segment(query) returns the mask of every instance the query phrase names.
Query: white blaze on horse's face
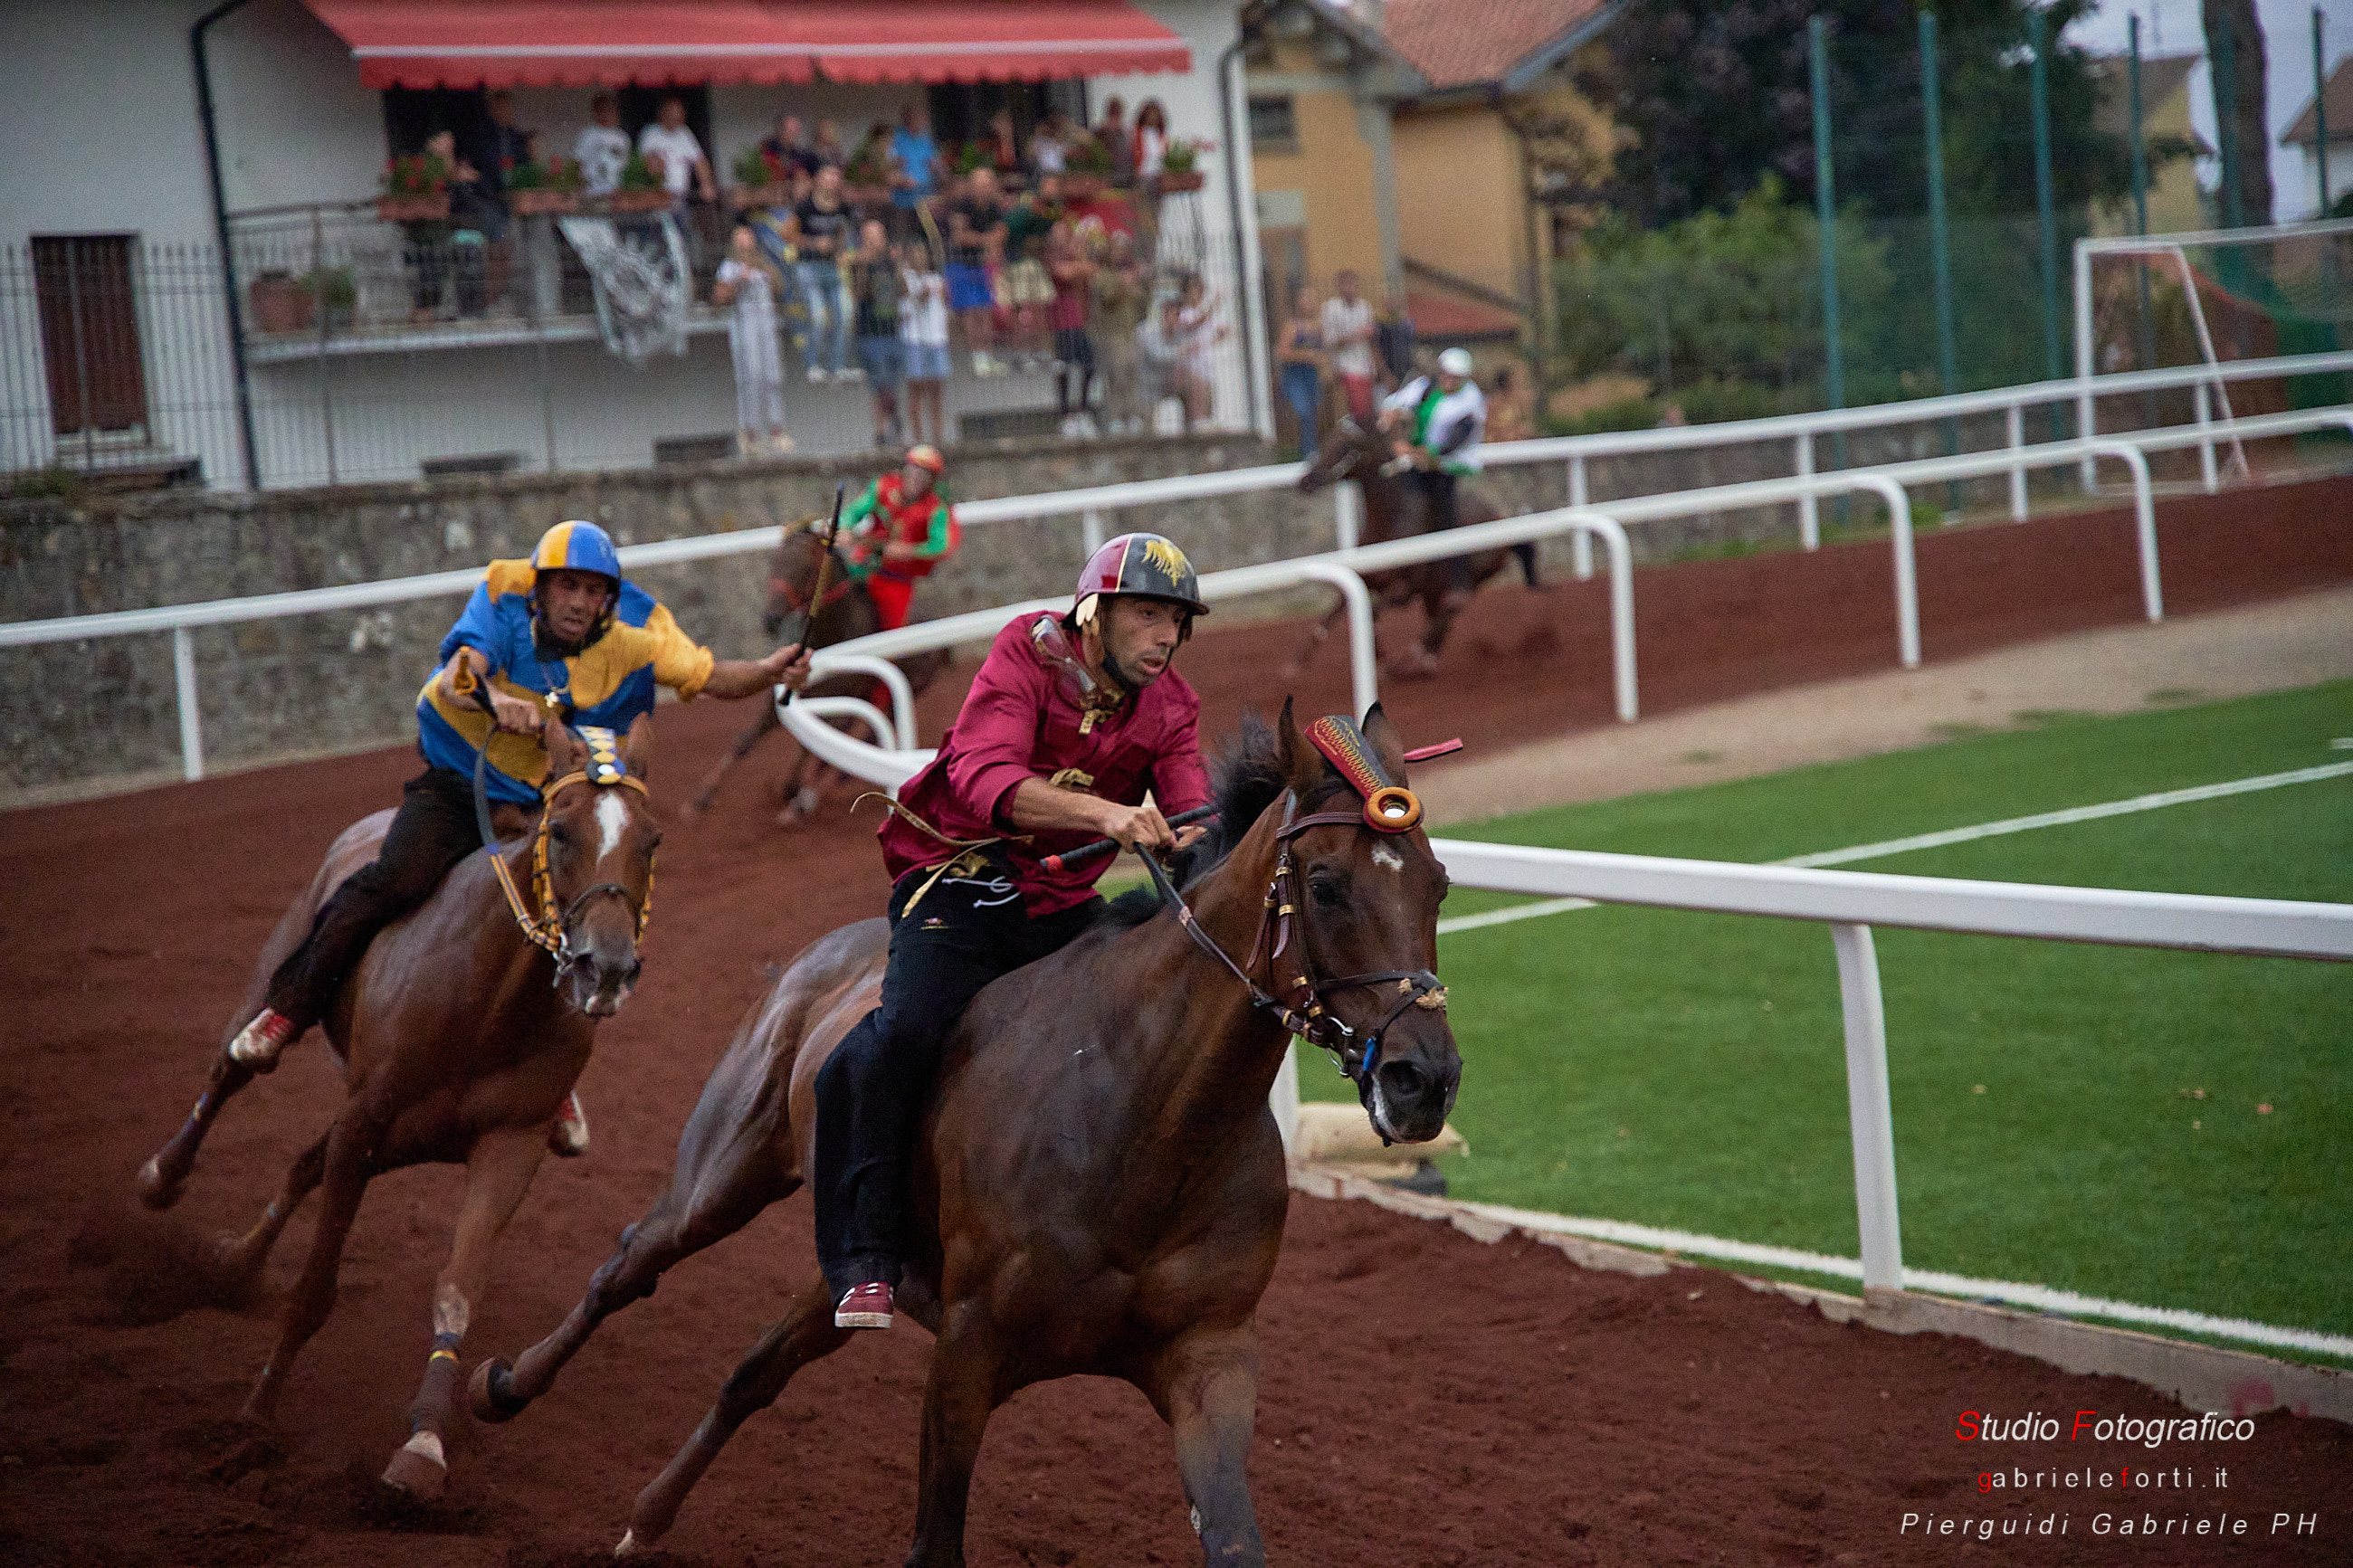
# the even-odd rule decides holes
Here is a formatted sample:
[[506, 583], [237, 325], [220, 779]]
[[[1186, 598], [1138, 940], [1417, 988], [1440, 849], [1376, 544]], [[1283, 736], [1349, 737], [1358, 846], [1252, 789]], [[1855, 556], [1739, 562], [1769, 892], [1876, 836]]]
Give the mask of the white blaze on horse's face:
[[1402, 872], [1404, 866], [1404, 859], [1395, 849], [1386, 843], [1377, 843], [1372, 849], [1370, 857], [1375, 864], [1394, 873]]
[[596, 816], [602, 835], [597, 853], [597, 863], [600, 868], [605, 858], [613, 853], [620, 845], [629, 819], [628, 809], [617, 790], [599, 790], [596, 805]]

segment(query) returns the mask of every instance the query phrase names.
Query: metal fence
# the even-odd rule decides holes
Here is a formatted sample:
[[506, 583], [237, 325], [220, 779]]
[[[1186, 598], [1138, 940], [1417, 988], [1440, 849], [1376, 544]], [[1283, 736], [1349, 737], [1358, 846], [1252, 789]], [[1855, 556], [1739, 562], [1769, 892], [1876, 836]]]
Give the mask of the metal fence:
[[[255, 489], [412, 479], [429, 472], [595, 469], [732, 455], [736, 421], [728, 310], [710, 304], [715, 237], [689, 231], [692, 289], [677, 350], [631, 363], [607, 349], [589, 272], [546, 216], [520, 219], [500, 239], [478, 245], [407, 233], [364, 209], [317, 206], [238, 225], [234, 247]], [[149, 244], [128, 235], [71, 237], [0, 250], [0, 469], [17, 489], [79, 478], [248, 485], [227, 281], [214, 246]], [[1115, 416], [1106, 376], [1061, 373], [1044, 310], [1006, 318], [1011, 373], [978, 378], [959, 323], [933, 440], [1102, 434]], [[1177, 377], [1144, 378], [1134, 410], [1145, 431], [1177, 432], [1189, 417], [1212, 427], [1246, 428], [1256, 423], [1232, 248], [1211, 235], [1151, 272], [1155, 292], [1171, 295], [1198, 275], [1209, 296], [1203, 340], [1187, 357], [1199, 387], [1189, 410], [1176, 395]], [[839, 455], [913, 433], [878, 426], [871, 386], [806, 374], [827, 350], [797, 298], [780, 310], [786, 422], [800, 453]], [[1091, 319], [1088, 341], [1103, 371], [1135, 355]]]

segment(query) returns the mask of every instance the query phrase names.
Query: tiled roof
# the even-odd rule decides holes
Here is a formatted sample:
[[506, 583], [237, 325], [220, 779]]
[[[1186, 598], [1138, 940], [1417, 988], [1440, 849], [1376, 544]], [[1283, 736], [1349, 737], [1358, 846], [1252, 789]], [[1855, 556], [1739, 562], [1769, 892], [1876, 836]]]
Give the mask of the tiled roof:
[[1482, 303], [1464, 300], [1434, 289], [1409, 289], [1406, 307], [1413, 321], [1418, 338], [1430, 342], [1449, 342], [1517, 338], [1524, 325], [1516, 315]]
[[1438, 89], [1499, 81], [1531, 56], [1603, 10], [1609, 0], [1387, 0], [1382, 27], [1388, 42]]
[[[2332, 144], [2353, 137], [2353, 58], [2339, 62], [2325, 86], [2325, 100], [2329, 129], [2329, 140]], [[2318, 138], [2314, 101], [2307, 100], [2302, 111], [2280, 139], [2281, 144], [2311, 146]]]

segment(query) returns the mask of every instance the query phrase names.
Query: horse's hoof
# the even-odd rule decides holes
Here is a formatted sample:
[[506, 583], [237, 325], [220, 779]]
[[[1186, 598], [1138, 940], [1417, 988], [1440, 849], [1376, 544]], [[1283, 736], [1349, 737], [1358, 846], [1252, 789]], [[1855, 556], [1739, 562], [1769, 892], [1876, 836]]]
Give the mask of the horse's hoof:
[[468, 1384], [469, 1406], [477, 1419], [489, 1424], [502, 1423], [522, 1413], [530, 1401], [515, 1397], [512, 1392], [512, 1366], [505, 1358], [491, 1358], [478, 1364]]
[[430, 1503], [439, 1500], [446, 1484], [447, 1466], [441, 1438], [431, 1431], [419, 1431], [396, 1453], [382, 1478], [384, 1484], [418, 1501]]
[[256, 1430], [236, 1442], [206, 1468], [206, 1475], [225, 1484], [233, 1484], [253, 1471], [276, 1463], [281, 1458], [281, 1451], [273, 1435], [267, 1431]]
[[174, 1179], [166, 1179], [157, 1158], [151, 1158], [139, 1171], [136, 1184], [138, 1195], [143, 1205], [153, 1210], [165, 1210], [175, 1205], [185, 1192], [187, 1178], [184, 1175]]

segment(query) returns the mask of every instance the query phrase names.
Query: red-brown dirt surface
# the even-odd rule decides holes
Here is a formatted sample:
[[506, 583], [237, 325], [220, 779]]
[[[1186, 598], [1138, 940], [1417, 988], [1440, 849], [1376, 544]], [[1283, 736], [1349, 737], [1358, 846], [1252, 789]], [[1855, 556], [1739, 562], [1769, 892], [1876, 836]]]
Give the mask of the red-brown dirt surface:
[[[611, 1548], [636, 1490], [668, 1459], [812, 1257], [805, 1198], [780, 1206], [610, 1323], [546, 1398], [512, 1426], [456, 1433], [447, 1503], [419, 1511], [375, 1492], [427, 1351], [430, 1281], [446, 1251], [459, 1177], [447, 1168], [397, 1173], [373, 1186], [349, 1242], [337, 1310], [299, 1364], [284, 1403], [281, 1461], [228, 1486], [206, 1477], [275, 1329], [268, 1299], [239, 1311], [201, 1304], [200, 1238], [248, 1223], [339, 1098], [315, 1035], [224, 1115], [181, 1208], [156, 1218], [132, 1205], [131, 1177], [193, 1099], [263, 936], [343, 824], [393, 799], [414, 758], [391, 750], [0, 818], [0, 1562], [69, 1564], [588, 1564]], [[2036, 1563], [2342, 1563], [2353, 1556], [2353, 1434], [2337, 1424], [2272, 1413], [2244, 1444], [1958, 1443], [1960, 1412], [2179, 1414], [2135, 1384], [2074, 1377], [1962, 1341], [1851, 1329], [1701, 1270], [1641, 1280], [1583, 1271], [1532, 1243], [1483, 1246], [1437, 1226], [1302, 1196], [1261, 1319], [1266, 1355], [1252, 1476], [1271, 1555], [1287, 1564], [1948, 1562], [1964, 1549], [1902, 1531], [1904, 1515], [2068, 1519], [2065, 1537], [1978, 1547], [1975, 1557]], [[508, 1234], [465, 1357], [512, 1352], [550, 1329], [666, 1177], [675, 1136], [705, 1072], [769, 967], [838, 921], [878, 910], [884, 889], [867, 817], [781, 834], [768, 825], [781, 747], [740, 773], [712, 818], [670, 828], [641, 991], [604, 1031], [582, 1084], [596, 1138], [586, 1160], [547, 1164]], [[917, 1409], [929, 1339], [906, 1326], [812, 1367], [741, 1434], [686, 1507], [667, 1560], [698, 1564], [895, 1563], [911, 1531]], [[1187, 1563], [1196, 1555], [1165, 1430], [1132, 1390], [1088, 1379], [1028, 1391], [997, 1416], [980, 1463], [969, 1540], [976, 1564]], [[1637, 590], [1647, 711], [1894, 662], [1885, 546], [1863, 545], [1644, 571]], [[1606, 719], [1608, 679], [1598, 584], [1491, 595], [1438, 682], [1394, 689], [1391, 705], [1416, 741], [1461, 732], [1482, 748]], [[2097, 514], [1926, 538], [1919, 557], [1930, 658], [2138, 613], [2127, 519]], [[2177, 614], [2353, 575], [2353, 481], [2171, 504], [2167, 508], [2168, 595]], [[1184, 658], [1219, 731], [1241, 705], [1279, 702], [1271, 674], [1297, 626], [1209, 630]], [[711, 703], [664, 710], [656, 804], [670, 809], [746, 714]], [[2153, 1479], [2143, 1494], [2048, 1485], [1980, 1499], [1978, 1471], [2082, 1469], [2131, 1460]], [[2245, 1520], [2243, 1538], [2094, 1536], [2097, 1515]], [[1299, 694], [1308, 713], [1345, 706], [1344, 659], [1328, 649]], [[271, 1281], [289, 1281], [311, 1235], [306, 1213], [287, 1233]], [[1541, 607], [1559, 651], [1504, 658], [1533, 626]], [[2319, 1516], [2316, 1534], [2271, 1533], [2279, 1513]]]

